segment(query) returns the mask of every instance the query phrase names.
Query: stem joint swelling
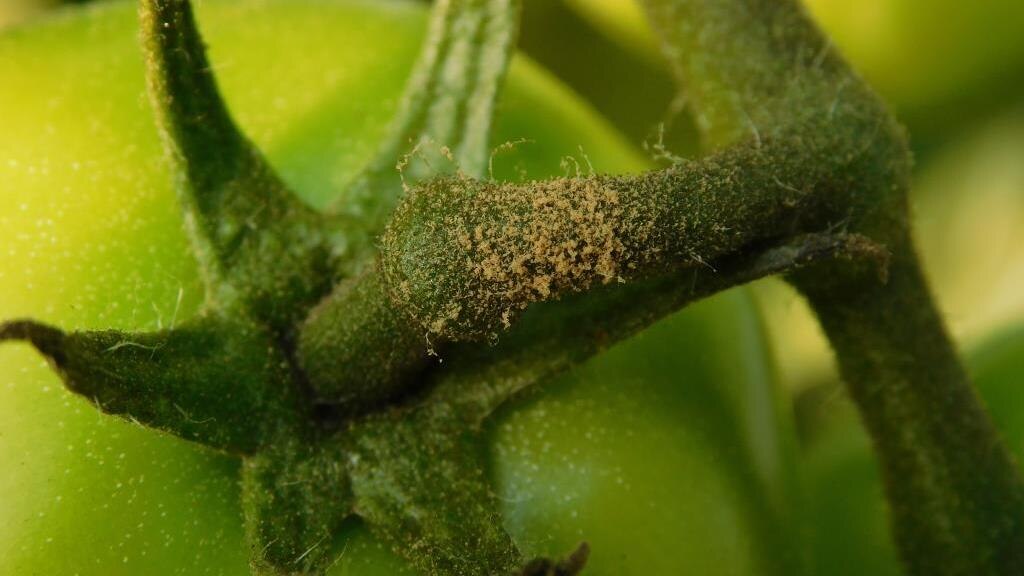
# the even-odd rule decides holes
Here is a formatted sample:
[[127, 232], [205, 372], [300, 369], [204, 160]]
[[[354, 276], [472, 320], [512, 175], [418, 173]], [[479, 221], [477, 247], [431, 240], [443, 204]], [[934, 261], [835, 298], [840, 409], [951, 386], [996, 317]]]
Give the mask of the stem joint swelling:
[[[674, 73], [692, 101], [709, 154], [640, 175], [565, 178], [516, 184], [483, 180], [491, 122], [518, 25], [517, 0], [439, 0], [424, 50], [382, 148], [331, 212], [318, 213], [298, 200], [234, 123], [220, 95], [188, 0], [139, 0], [148, 87], [208, 294], [203, 314], [175, 329], [143, 334], [108, 331], [67, 333], [29, 320], [0, 324], [0, 340], [26, 340], [50, 360], [70, 390], [95, 400], [99, 409], [242, 458], [243, 510], [255, 573], [323, 575], [331, 559], [325, 545], [350, 516], [359, 516], [415, 568], [431, 576], [574, 575], [582, 571], [590, 550], [585, 544], [563, 561], [525, 561], [503, 525], [481, 456], [483, 421], [508, 399], [697, 299], [770, 274], [783, 274], [807, 296], [835, 348], [841, 368], [879, 452], [901, 553], [912, 575], [1024, 574], [1024, 487], [970, 387], [930, 298], [911, 246], [906, 202], [909, 162], [904, 132], [808, 19], [795, 0], [644, 0]], [[426, 140], [446, 146], [464, 170], [456, 175], [431, 175], [428, 161], [408, 168], [410, 186], [391, 168]]]

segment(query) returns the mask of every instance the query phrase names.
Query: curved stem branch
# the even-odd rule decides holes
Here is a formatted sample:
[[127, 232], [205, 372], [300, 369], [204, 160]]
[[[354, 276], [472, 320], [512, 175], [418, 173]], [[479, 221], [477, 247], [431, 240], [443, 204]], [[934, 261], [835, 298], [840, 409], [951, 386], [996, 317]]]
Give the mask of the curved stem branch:
[[377, 401], [407, 386], [416, 370], [423, 367], [428, 349], [449, 342], [486, 340], [508, 329], [528, 305], [558, 299], [602, 285], [639, 282], [674, 271], [704, 267], [719, 258], [753, 253], [804, 233], [825, 231], [843, 218], [854, 182], [871, 178], [873, 162], [834, 154], [838, 147], [832, 136], [811, 139], [782, 131], [758, 141], [749, 141], [702, 160], [640, 175], [562, 179], [524, 184], [495, 183], [462, 177], [437, 178], [411, 190], [393, 217], [382, 240], [380, 264], [351, 282], [339, 286], [321, 303], [300, 330], [298, 357], [320, 399], [339, 403]]
[[615, 343], [630, 337], [677, 310], [717, 293], [767, 276], [789, 274], [831, 262], [859, 266], [881, 279], [888, 271], [888, 251], [860, 235], [840, 234], [809, 234], [753, 254], [727, 257], [696, 267], [668, 273], [652, 279], [623, 286], [608, 286], [558, 302], [543, 304], [532, 309], [491, 348], [468, 344], [454, 346], [444, 353], [447, 369], [436, 373], [432, 397], [453, 406], [469, 421], [479, 424], [508, 400], [531, 386], [541, 383], [599, 353]]
[[906, 246], [897, 248], [887, 285], [848, 268], [833, 267], [802, 273], [792, 279], [798, 288], [807, 296], [835, 350], [844, 379], [872, 438], [880, 459], [898, 547], [912, 575], [1003, 575], [1024, 573], [1024, 492], [1019, 474], [968, 379], [931, 298], [919, 266]]
[[672, 270], [707, 265], [709, 261], [808, 232], [821, 232], [845, 216], [833, 207], [848, 204], [847, 184], [862, 176], [865, 166], [835, 164], [829, 142], [809, 142], [795, 134], [781, 133], [757, 142], [748, 141], [702, 160], [639, 175], [568, 178], [522, 184], [493, 183], [461, 178], [436, 179], [412, 191], [396, 212], [382, 240], [381, 270], [393, 301], [430, 335], [452, 341], [482, 340], [507, 329], [528, 305], [588, 290], [595, 286], [640, 280]]

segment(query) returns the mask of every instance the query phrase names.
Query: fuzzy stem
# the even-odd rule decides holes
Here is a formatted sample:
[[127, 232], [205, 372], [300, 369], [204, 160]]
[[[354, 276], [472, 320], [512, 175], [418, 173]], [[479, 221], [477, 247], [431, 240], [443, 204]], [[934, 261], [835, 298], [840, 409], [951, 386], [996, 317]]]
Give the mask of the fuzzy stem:
[[631, 337], [660, 319], [688, 305], [725, 290], [768, 276], [788, 273], [832, 261], [859, 265], [879, 278], [887, 274], [888, 252], [859, 235], [809, 234], [752, 255], [734, 256], [713, 261], [706, 265], [669, 273], [645, 281], [597, 288], [590, 292], [532, 308], [493, 347], [469, 343], [453, 346], [445, 352], [448, 368], [438, 374], [440, 380], [431, 392], [432, 398], [452, 406], [474, 425], [478, 425], [510, 398], [532, 385], [545, 381], [602, 351], [616, 342]]
[[863, 173], [856, 167], [848, 167], [843, 175], [830, 160], [832, 149], [825, 143], [802, 142], [786, 134], [738, 146], [702, 160], [640, 175], [562, 179], [516, 185], [451, 178], [434, 180], [414, 190], [396, 212], [382, 240], [381, 270], [395, 305], [412, 317], [421, 331], [453, 341], [481, 340], [507, 329], [529, 304], [556, 299], [604, 284], [631, 282], [682, 268], [702, 266], [715, 259], [807, 232], [827, 229], [829, 223], [842, 217], [831, 209], [848, 180]]
[[[970, 386], [931, 298], [911, 245], [906, 200], [908, 157], [901, 133], [884, 109], [842, 61], [795, 1], [765, 0], [645, 0], [663, 42], [666, 55], [692, 103], [709, 149], [735, 144], [749, 134], [802, 125], [810, 112], [831, 120], [837, 129], [850, 122], [856, 109], [878, 121], [861, 125], [875, 154], [878, 179], [856, 182], [846, 226], [886, 244], [893, 256], [891, 280], [887, 284], [855, 267], [832, 266], [792, 276], [792, 281], [808, 297], [836, 351], [842, 372], [881, 457], [897, 543], [912, 575], [957, 575], [1018, 574], [1024, 572], [1024, 483]], [[840, 156], [867, 152], [852, 141], [834, 150]], [[852, 99], [853, 107], [843, 111], [843, 102]]]
[[857, 272], [832, 268], [801, 273], [792, 278], [810, 301], [836, 351], [841, 372], [876, 447], [881, 463], [898, 546], [912, 575], [1004, 575], [1024, 573], [1024, 493], [1018, 471], [976, 396], [933, 304], [919, 266], [908, 249], [898, 249], [886, 285]]

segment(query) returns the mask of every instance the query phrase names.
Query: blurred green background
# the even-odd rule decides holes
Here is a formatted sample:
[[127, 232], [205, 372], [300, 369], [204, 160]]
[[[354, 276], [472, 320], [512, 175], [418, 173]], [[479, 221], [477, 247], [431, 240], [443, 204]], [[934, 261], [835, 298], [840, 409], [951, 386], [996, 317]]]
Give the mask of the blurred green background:
[[[1024, 459], [1024, 2], [1019, 0], [806, 0], [809, 9], [852, 63], [875, 86], [909, 128], [916, 160], [912, 200], [918, 245], [950, 329], [965, 354], [978, 387], [1012, 449]], [[802, 444], [807, 497], [806, 520], [817, 575], [900, 574], [886, 525], [881, 487], [869, 444], [839, 382], [830, 351], [808, 310], [793, 291], [777, 280], [758, 282], [757, 291], [771, 330], [780, 370], [791, 391]], [[635, 0], [526, 0], [521, 48], [565, 81], [639, 146], [662, 141], [677, 155], [695, 154], [696, 136]], [[60, 13], [59, 0], [0, 0], [0, 28]]]

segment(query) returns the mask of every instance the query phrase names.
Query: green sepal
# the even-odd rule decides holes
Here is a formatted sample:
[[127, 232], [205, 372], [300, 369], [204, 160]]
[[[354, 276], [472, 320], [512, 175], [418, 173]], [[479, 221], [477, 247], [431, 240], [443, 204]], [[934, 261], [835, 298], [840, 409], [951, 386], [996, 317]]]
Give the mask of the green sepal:
[[[335, 209], [361, 221], [371, 241], [380, 231], [405, 189], [430, 176], [457, 171], [479, 179], [488, 176], [491, 125], [501, 87], [517, 40], [521, 0], [439, 0], [435, 4], [423, 50], [403, 93], [399, 109], [386, 137], [374, 157], [341, 198]], [[370, 241], [364, 248], [371, 253], [373, 247]]]
[[334, 219], [315, 213], [291, 192], [252, 143], [236, 127], [218, 89], [188, 0], [140, 0], [140, 17], [150, 99], [155, 110], [165, 149], [170, 157], [187, 226], [213, 304], [226, 307], [235, 299], [241, 300], [254, 316], [281, 331], [301, 318], [303, 311], [329, 290], [336, 273], [336, 263], [346, 245]]
[[359, 517], [415, 569], [432, 576], [573, 576], [586, 562], [588, 550], [585, 544], [561, 562], [540, 559], [524, 563], [515, 543], [502, 526], [497, 498], [491, 488], [486, 474], [483, 427], [443, 395], [423, 394], [395, 407], [348, 419], [328, 417], [313, 426], [285, 428], [256, 454], [245, 458], [242, 470], [243, 504], [252, 569], [261, 576], [320, 575], [330, 566], [332, 543], [349, 517]]
[[334, 446], [318, 443], [313, 435], [300, 432], [296, 435], [284, 434], [278, 436], [259, 454], [246, 458], [242, 467], [242, 502], [245, 519], [247, 541], [250, 548], [250, 565], [254, 574], [270, 576], [323, 574], [331, 560], [330, 552], [335, 534], [352, 512], [353, 502], [345, 466], [346, 456]]
[[350, 444], [346, 448], [357, 514], [366, 520], [373, 530], [387, 541], [419, 571], [434, 576], [490, 576], [516, 573], [522, 568], [522, 559], [515, 544], [502, 526], [497, 498], [490, 487], [483, 464], [485, 460], [479, 429], [470, 425], [446, 405], [428, 400], [417, 407], [374, 415], [353, 424], [348, 436]]
[[287, 360], [278, 351], [267, 332], [251, 324], [218, 316], [205, 316], [173, 329], [149, 333], [129, 333], [111, 330], [64, 333], [56, 328], [31, 321], [15, 321], [0, 325], [0, 340], [25, 340], [34, 346], [46, 357], [69, 390], [93, 402], [98, 409], [194, 442], [232, 453], [254, 453], [276, 427], [296, 420], [300, 415]]

